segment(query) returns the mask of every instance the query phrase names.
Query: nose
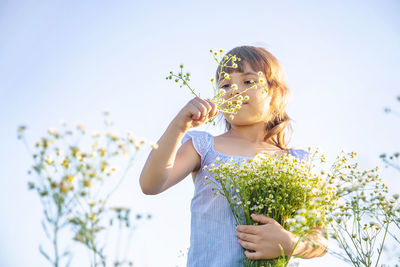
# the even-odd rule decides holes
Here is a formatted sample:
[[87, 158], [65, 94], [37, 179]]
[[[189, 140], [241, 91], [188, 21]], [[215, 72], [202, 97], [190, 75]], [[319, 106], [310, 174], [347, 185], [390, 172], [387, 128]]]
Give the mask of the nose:
[[229, 97], [234, 97], [234, 96], [242, 94], [245, 89], [246, 88], [242, 88], [239, 86], [237, 86], [236, 89], [232, 88], [232, 85], [229, 91]]

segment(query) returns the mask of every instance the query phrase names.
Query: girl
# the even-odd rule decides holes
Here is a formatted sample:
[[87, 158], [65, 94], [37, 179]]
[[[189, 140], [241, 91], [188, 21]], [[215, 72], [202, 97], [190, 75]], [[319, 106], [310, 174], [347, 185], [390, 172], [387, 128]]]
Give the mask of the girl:
[[[236, 94], [241, 94], [248, 97], [234, 117], [224, 114], [226, 129], [224, 134], [215, 137], [204, 131], [187, 130], [200, 125], [218, 114], [216, 104], [208, 100], [197, 97], [188, 102], [171, 122], [158, 142], [158, 149], [151, 151], [140, 176], [140, 185], [144, 194], [152, 195], [161, 193], [179, 182], [192, 173], [195, 190], [191, 205], [191, 226], [190, 245], [187, 262], [187, 267], [199, 267], [212, 266], [219, 267], [244, 266], [239, 262], [243, 256], [242, 247], [246, 249], [245, 254], [249, 259], [264, 259], [275, 258], [281, 255], [279, 244], [283, 247], [285, 254], [289, 255], [294, 246], [296, 238], [293, 234], [287, 231], [277, 221], [262, 215], [253, 215], [253, 220], [260, 222], [258, 226], [240, 225], [235, 229], [235, 220], [226, 199], [219, 195], [213, 197], [212, 184], [205, 185], [207, 170], [203, 171], [203, 166], [215, 162], [217, 157], [227, 160], [232, 159], [236, 161], [250, 160], [258, 152], [264, 152], [281, 154], [288, 153], [300, 159], [308, 159], [307, 151], [300, 149], [290, 149], [286, 146], [284, 130], [291, 120], [285, 111], [289, 90], [284, 80], [282, 69], [277, 59], [269, 52], [263, 48], [250, 46], [241, 46], [233, 49], [227, 53], [238, 57], [237, 68], [225, 68], [221, 70], [230, 74], [230, 79], [218, 79], [219, 67], [216, 75], [218, 86], [226, 91], [225, 98], [229, 98]], [[293, 255], [308, 258], [321, 256], [326, 253], [326, 240], [321, 233], [321, 228], [308, 238], [313, 241], [301, 241], [295, 250]], [[251, 80], [259, 81], [258, 71], [263, 73], [262, 77], [266, 83], [267, 91], [260, 89], [250, 89], [243, 93], [243, 90], [251, 86]], [[237, 88], [232, 89], [231, 84], [236, 84]]]

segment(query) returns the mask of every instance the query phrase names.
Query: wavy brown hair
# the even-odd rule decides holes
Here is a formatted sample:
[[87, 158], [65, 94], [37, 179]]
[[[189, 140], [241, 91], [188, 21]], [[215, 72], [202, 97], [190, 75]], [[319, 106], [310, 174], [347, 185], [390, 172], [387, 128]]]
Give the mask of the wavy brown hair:
[[[270, 109], [271, 111], [266, 122], [266, 127], [267, 133], [263, 140], [266, 142], [270, 142], [281, 149], [285, 151], [293, 149], [288, 147], [286, 137], [285, 130], [289, 128], [291, 137], [293, 130], [291, 124], [291, 119], [286, 112], [286, 108], [290, 95], [290, 91], [286, 83], [282, 68], [277, 58], [264, 48], [252, 46], [238, 46], [226, 53], [226, 56], [231, 55], [241, 59], [240, 61], [236, 61], [237, 67], [235, 69], [228, 67], [222, 68], [222, 72], [230, 73], [235, 72], [243, 72], [243, 67], [246, 62], [255, 72], [262, 71], [266, 78], [268, 85], [268, 95], [271, 96]], [[231, 125], [224, 117], [226, 131], [231, 130]], [[216, 73], [216, 81], [218, 82], [221, 66], [218, 66]]]

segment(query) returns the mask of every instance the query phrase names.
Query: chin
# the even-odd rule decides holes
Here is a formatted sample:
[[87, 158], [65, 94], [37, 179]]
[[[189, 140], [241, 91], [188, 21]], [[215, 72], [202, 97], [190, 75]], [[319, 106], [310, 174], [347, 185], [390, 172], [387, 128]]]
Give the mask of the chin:
[[231, 125], [232, 124], [240, 126], [251, 125], [252, 123], [251, 121], [247, 120], [243, 120], [239, 118], [236, 118], [236, 117], [232, 120], [228, 119], [228, 121]]

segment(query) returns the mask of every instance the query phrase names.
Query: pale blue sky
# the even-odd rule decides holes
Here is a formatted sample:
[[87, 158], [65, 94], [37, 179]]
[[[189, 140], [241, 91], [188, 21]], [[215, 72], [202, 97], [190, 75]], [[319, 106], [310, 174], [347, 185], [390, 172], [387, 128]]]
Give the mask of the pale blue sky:
[[[189, 92], [164, 79], [166, 74], [183, 63], [193, 76], [193, 84], [204, 96], [210, 96], [212, 91], [208, 81], [216, 67], [209, 55], [209, 49], [223, 48], [227, 50], [239, 45], [260, 45], [270, 50], [282, 63], [292, 94], [287, 113], [294, 119], [294, 134], [291, 145], [300, 148], [316, 145], [326, 152], [328, 159], [333, 158], [342, 148], [358, 152], [361, 166], [365, 168], [382, 167], [382, 176], [393, 191], [399, 188], [399, 174], [391, 170], [385, 170], [378, 157], [380, 153], [400, 151], [399, 132], [399, 119], [382, 111], [385, 106], [399, 107], [394, 98], [400, 94], [400, 5], [398, 1], [255, 1], [67, 1], [4, 1], [0, 2], [0, 115], [2, 127], [1, 134], [0, 175], [1, 179], [0, 266], [48, 266], [36, 247], [40, 242], [47, 243], [40, 224], [41, 206], [36, 194], [27, 190], [27, 170], [31, 163], [30, 157], [16, 137], [16, 129], [21, 124], [28, 124], [28, 139], [31, 143], [45, 133], [48, 127], [58, 127], [60, 118], [70, 123], [81, 122], [89, 128], [100, 128], [102, 110], [110, 110], [118, 130], [122, 132], [130, 130], [137, 136], [156, 141], [177, 113], [192, 97]], [[190, 176], [179, 184], [158, 196], [144, 196], [139, 189], [138, 176], [147, 156], [146, 152], [138, 161], [117, 199], [138, 211], [153, 213], [153, 221], [140, 227], [136, 234], [133, 254], [138, 266], [184, 266], [185, 260], [178, 257], [180, 249], [189, 247], [190, 221], [190, 201], [193, 194], [193, 184]], [[329, 255], [323, 258], [305, 261], [304, 266], [338, 266], [338, 261]], [[203, 126], [199, 128], [218, 135], [223, 129]]]

